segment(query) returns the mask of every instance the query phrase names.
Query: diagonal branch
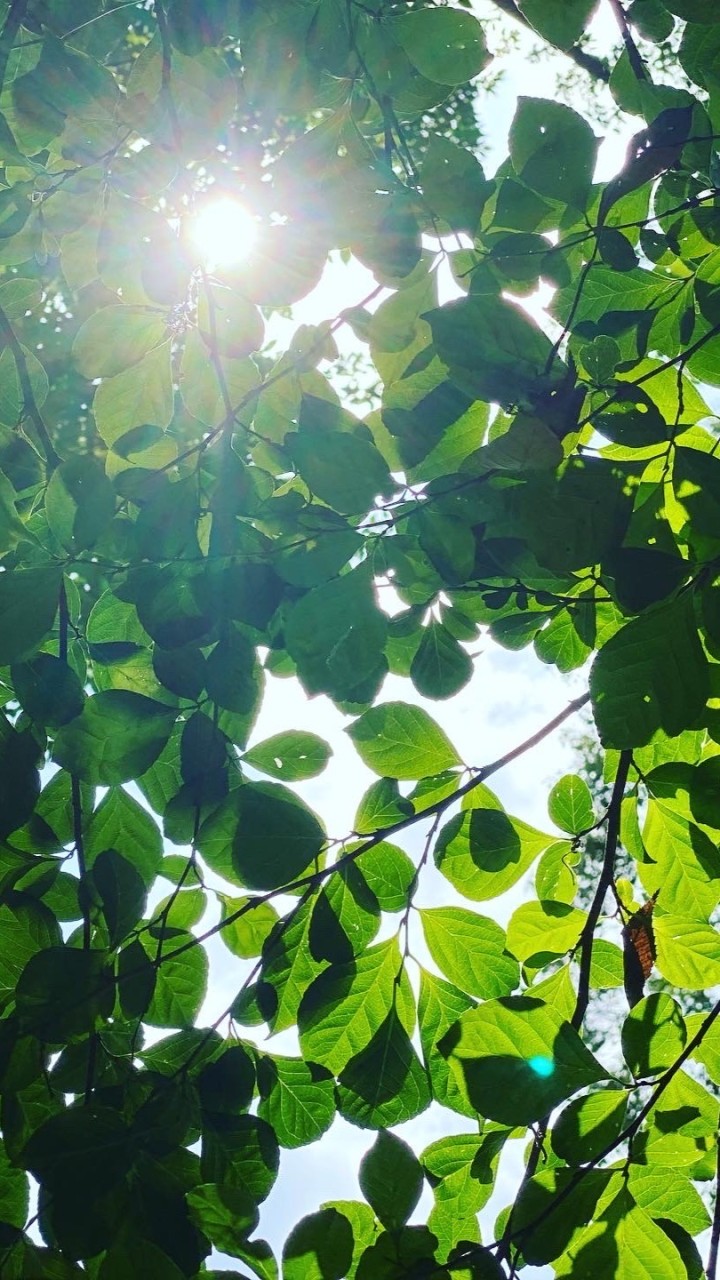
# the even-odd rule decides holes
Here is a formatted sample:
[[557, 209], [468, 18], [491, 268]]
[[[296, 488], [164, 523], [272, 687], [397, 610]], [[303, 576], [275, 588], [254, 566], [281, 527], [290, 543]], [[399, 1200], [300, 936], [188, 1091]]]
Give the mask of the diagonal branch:
[[414, 813], [375, 832], [354, 849], [328, 866], [300, 878], [291, 883], [250, 898], [236, 911], [192, 940], [165, 954], [162, 960], [168, 960], [204, 942], [254, 909], [278, 896], [318, 885], [342, 867], [353, 862], [363, 854], [389, 838], [424, 820], [439, 816], [490, 777], [540, 743], [589, 701], [590, 693], [585, 693], [572, 701], [550, 721], [517, 746], [489, 764], [478, 769], [472, 778], [456, 791], [418, 813]]

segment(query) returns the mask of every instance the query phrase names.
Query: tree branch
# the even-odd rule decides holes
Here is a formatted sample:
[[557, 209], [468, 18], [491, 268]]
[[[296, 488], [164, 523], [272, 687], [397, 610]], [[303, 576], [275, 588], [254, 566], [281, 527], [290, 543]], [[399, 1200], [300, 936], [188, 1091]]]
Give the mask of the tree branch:
[[609, 0], [609, 4], [617, 22], [633, 73], [638, 81], [648, 81], [649, 77], [641, 55], [630, 30], [625, 11], [622, 4], [622, 0]]
[[457, 790], [419, 813], [415, 813], [375, 832], [358, 846], [331, 864], [294, 881], [251, 898], [236, 911], [192, 940], [165, 954], [163, 961], [173, 958], [214, 936], [252, 910], [271, 900], [280, 894], [292, 893], [318, 885], [342, 867], [355, 861], [363, 854], [389, 838], [424, 820], [439, 816], [491, 776], [540, 743], [573, 714], [588, 703], [590, 695], [586, 693], [572, 701], [550, 721], [520, 744], [489, 764], [478, 769], [472, 778]]
[[579, 940], [580, 958], [580, 968], [576, 1006], [571, 1022], [573, 1027], [579, 1031], [584, 1020], [589, 1000], [592, 953], [594, 934], [607, 893], [613, 881], [619, 834], [621, 807], [632, 756], [629, 749], [621, 752], [607, 815], [607, 830], [603, 863], [594, 896]]
[[[602, 83], [607, 84], [610, 78], [610, 68], [605, 60], [587, 52], [577, 45], [573, 45], [570, 49], [564, 50], [557, 49], [566, 56], [580, 68]], [[503, 12], [514, 19], [538, 38], [542, 38], [518, 7], [514, 0], [492, 0], [493, 4]]]

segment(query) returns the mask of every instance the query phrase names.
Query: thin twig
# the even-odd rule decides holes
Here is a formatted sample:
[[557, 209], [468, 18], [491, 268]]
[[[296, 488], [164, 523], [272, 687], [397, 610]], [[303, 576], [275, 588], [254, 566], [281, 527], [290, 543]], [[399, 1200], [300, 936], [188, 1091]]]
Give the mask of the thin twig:
[[537, 1229], [576, 1188], [581, 1181], [605, 1159], [624, 1143], [633, 1139], [644, 1121], [654, 1108], [662, 1095], [677, 1073], [701, 1042], [720, 1014], [720, 999], [707, 1015], [696, 1033], [687, 1044], [676, 1060], [659, 1081], [648, 1100], [634, 1119], [626, 1128], [586, 1165], [582, 1166], [538, 1217], [518, 1230], [516, 1236], [520, 1238]]
[[489, 764], [478, 769], [471, 778], [456, 791], [418, 813], [414, 813], [375, 832], [366, 840], [332, 864], [298, 879], [293, 882], [249, 899], [242, 907], [198, 936], [165, 955], [162, 960], [168, 960], [207, 940], [252, 910], [271, 900], [280, 893], [292, 893], [319, 884], [342, 867], [351, 863], [382, 842], [419, 822], [443, 813], [491, 776], [536, 746], [588, 702], [590, 695], [586, 693], [572, 701], [550, 721], [520, 744]]
[[614, 881], [615, 861], [619, 838], [621, 807], [632, 757], [631, 750], [621, 751], [607, 816], [607, 828], [603, 863], [594, 896], [579, 940], [580, 968], [576, 1006], [571, 1022], [573, 1027], [579, 1031], [583, 1023], [588, 1006], [590, 989], [590, 975], [594, 934], [607, 893]]

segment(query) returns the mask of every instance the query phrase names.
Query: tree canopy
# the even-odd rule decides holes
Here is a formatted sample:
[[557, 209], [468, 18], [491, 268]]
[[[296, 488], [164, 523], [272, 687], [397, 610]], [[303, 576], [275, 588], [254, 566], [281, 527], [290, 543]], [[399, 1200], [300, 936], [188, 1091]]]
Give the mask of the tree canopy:
[[[414, 0], [130, 0], [14, 0], [0, 4], [0, 1271], [1, 1280], [177, 1280], [237, 1274], [268, 1280], [511, 1280], [525, 1264], [574, 1280], [715, 1280], [720, 1223], [712, 1192], [719, 1173], [720, 797], [720, 438], [720, 10], [703, 0], [609, 0], [619, 47], [607, 61], [587, 46], [594, 0], [504, 0], [496, 6], [609, 90], [637, 128], [616, 176], [598, 183], [592, 94], [583, 113], [552, 96], [518, 98], [505, 159], [491, 175], [478, 160], [472, 86], [492, 63], [483, 23], [467, 8]], [[482, 636], [576, 676], [580, 692], [513, 750], [464, 759], [427, 704], [464, 695]], [[377, 776], [342, 831], [329, 834], [297, 785], [323, 774], [333, 745], [291, 723], [265, 741], [253, 733], [268, 679], [285, 676], [338, 707], [357, 758]], [[325, 1202], [295, 1225], [278, 1258], [257, 1230], [285, 1151], [319, 1140], [337, 1115], [369, 1132], [356, 1201]], [[550, 790], [545, 831], [508, 812], [488, 783], [589, 705], [603, 749], [604, 781], [597, 799], [577, 773]], [[369, 296], [279, 342], [276, 320], [315, 287], [331, 253], [373, 272]], [[193, 217], [217, 197], [240, 201], [258, 229], [254, 252], [230, 267], [203, 259], [192, 239]], [[378, 403], [359, 413], [339, 394], [337, 332], [352, 330], [380, 389]], [[625, 987], [620, 1067], [583, 1036], [602, 991]], [[478, 1227], [508, 1141], [528, 1137], [523, 1174], [492, 1232]], [[211, 1026], [199, 1019], [217, 947], [238, 973], [230, 1005]], [[444, 1109], [444, 1136], [417, 1152], [394, 1130], [434, 1105]], [[447, 884], [447, 901], [419, 908], [417, 892], [433, 863]], [[503, 895], [531, 877], [534, 891], [506, 918]], [[551, 300], [538, 320], [522, 304], [543, 283]], [[583, 839], [603, 840], [589, 889]], [[277, 1053], [270, 1033], [294, 1032], [296, 1052]], [[387, 673], [405, 680], [408, 698], [387, 697]], [[426, 1223], [415, 1212], [424, 1187], [433, 1198]]]

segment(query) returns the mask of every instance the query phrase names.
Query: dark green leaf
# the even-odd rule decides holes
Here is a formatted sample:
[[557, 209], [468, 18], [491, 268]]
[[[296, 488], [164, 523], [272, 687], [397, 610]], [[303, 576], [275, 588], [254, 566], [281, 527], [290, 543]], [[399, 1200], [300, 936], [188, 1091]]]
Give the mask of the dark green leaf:
[[156, 760], [169, 738], [176, 716], [175, 710], [144, 696], [125, 690], [108, 690], [88, 699], [81, 714], [60, 729], [55, 739], [54, 756], [58, 763], [87, 782], [111, 785], [130, 780], [143, 773]]
[[359, 1176], [361, 1190], [377, 1216], [387, 1230], [397, 1230], [406, 1224], [416, 1206], [421, 1194], [423, 1183], [423, 1171], [420, 1163], [410, 1147], [402, 1140], [390, 1132], [382, 1130], [361, 1162]]
[[349, 1221], [334, 1208], [326, 1208], [302, 1219], [289, 1235], [283, 1250], [283, 1280], [341, 1280], [346, 1274], [353, 1254], [353, 1233]]
[[273, 889], [292, 881], [309, 869], [324, 845], [325, 835], [317, 818], [292, 791], [278, 783], [247, 783], [233, 792], [203, 824], [199, 838], [200, 850], [214, 870], [251, 889]]

